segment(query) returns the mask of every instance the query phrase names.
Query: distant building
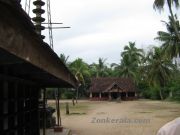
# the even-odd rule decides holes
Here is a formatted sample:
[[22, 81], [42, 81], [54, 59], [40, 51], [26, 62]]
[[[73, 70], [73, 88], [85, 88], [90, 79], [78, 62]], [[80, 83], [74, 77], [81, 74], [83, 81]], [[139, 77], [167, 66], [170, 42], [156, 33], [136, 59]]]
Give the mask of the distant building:
[[91, 81], [91, 85], [89, 91], [90, 96], [89, 94], [91, 100], [114, 100], [118, 99], [125, 100], [132, 100], [136, 98], [136, 91], [135, 86], [132, 80], [128, 78], [117, 78], [109, 77], [105, 77], [103, 78], [93, 78]]
[[28, 15], [24, 11], [21, 7], [19, 0], [0, 0], [0, 135], [40, 135], [39, 103], [40, 93], [41, 91], [45, 92], [45, 89], [49, 87], [77, 87], [77, 82], [75, 78], [68, 69], [59, 58], [57, 54], [50, 48], [48, 44], [44, 43], [40, 36], [35, 32], [35, 28]]

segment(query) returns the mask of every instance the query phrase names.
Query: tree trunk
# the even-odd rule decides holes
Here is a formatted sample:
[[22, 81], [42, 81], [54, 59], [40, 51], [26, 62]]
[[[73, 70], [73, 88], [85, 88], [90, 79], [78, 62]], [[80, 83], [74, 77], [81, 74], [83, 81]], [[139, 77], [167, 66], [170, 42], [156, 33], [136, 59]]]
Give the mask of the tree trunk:
[[72, 99], [73, 106], [75, 106], [74, 97]]
[[172, 89], [169, 93], [169, 97], [172, 98], [173, 96], [173, 94]]
[[163, 98], [162, 89], [160, 88], [159, 92], [161, 100], [165, 99]]
[[172, 19], [172, 24], [175, 31], [175, 33], [177, 36], [180, 42], [180, 36], [176, 23], [174, 15], [172, 10], [171, 3], [170, 1], [167, 2], [168, 4], [169, 11]]
[[66, 101], [66, 114], [69, 115], [69, 105]]
[[78, 92], [79, 87], [78, 89], [77, 87], [76, 96], [76, 103], [79, 103], [77, 101], [79, 93]]

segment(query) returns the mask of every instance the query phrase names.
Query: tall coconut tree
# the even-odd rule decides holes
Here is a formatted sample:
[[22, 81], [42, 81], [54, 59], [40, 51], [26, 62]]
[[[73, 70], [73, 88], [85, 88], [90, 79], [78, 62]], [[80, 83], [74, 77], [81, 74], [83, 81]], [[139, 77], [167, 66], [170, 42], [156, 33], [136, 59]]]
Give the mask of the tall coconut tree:
[[[169, 15], [169, 22], [167, 22], [163, 21], [163, 22], [166, 26], [167, 31], [166, 32], [164, 31], [159, 31], [158, 33], [158, 37], [154, 38], [162, 42], [162, 47], [165, 54], [166, 55], [170, 57], [171, 59], [175, 57], [178, 57], [180, 53], [180, 45], [179, 47], [180, 41], [175, 33], [174, 27], [173, 27], [172, 23], [172, 19]], [[179, 21], [177, 21], [177, 17], [175, 15], [176, 20], [176, 24], [178, 29], [179, 32], [180, 30], [180, 28]]]
[[122, 57], [127, 56], [130, 60], [131, 61], [136, 61], [137, 65], [140, 61], [140, 57], [141, 59], [143, 50], [141, 49], [136, 48], [135, 43], [136, 42], [129, 42], [129, 44], [124, 47], [124, 50], [121, 54]]
[[149, 52], [147, 60], [147, 66], [145, 67], [147, 71], [147, 79], [152, 86], [159, 87], [159, 94], [162, 100], [164, 99], [163, 96], [163, 90], [165, 86], [170, 79], [173, 75], [173, 71], [175, 70], [175, 66], [173, 65], [171, 60], [166, 57], [165, 58], [162, 52], [162, 49], [157, 47], [154, 47], [153, 50], [153, 52]]
[[172, 25], [175, 31], [175, 33], [177, 36], [180, 41], [180, 34], [178, 30], [178, 28], [176, 24], [175, 16], [172, 9], [172, 7], [174, 4], [177, 9], [179, 6], [179, 0], [155, 0], [153, 5], [154, 9], [157, 9], [161, 11], [164, 7], [165, 4], [167, 3], [171, 18], [172, 18]]
[[120, 72], [120, 76], [126, 78], [130, 78], [134, 80], [135, 82], [137, 78], [137, 75], [136, 68], [135, 68], [137, 64], [136, 61], [131, 61], [131, 58], [130, 60], [128, 55], [124, 55], [121, 61], [121, 66], [118, 67], [121, 69]]
[[87, 65], [82, 59], [79, 58], [77, 59], [71, 63], [70, 63], [69, 67], [73, 74], [75, 75], [76, 79], [84, 85], [85, 83], [85, 76], [89, 76], [90, 75], [88, 67], [88, 63]]
[[[89, 67], [88, 69], [88, 64], [87, 64], [81, 59], [79, 58], [77, 59], [71, 63], [70, 63], [69, 67], [72, 72], [75, 76], [75, 78], [82, 84], [80, 85], [78, 86], [83, 86], [84, 88], [85, 84], [85, 78], [90, 76]], [[79, 87], [77, 88], [76, 99], [76, 103], [77, 101], [78, 96], [79, 94], [79, 90], [78, 92]]]
[[106, 60], [108, 59], [100, 58], [99, 57], [97, 65], [96, 63], [91, 64], [90, 66], [93, 73], [94, 75], [95, 73], [95, 77], [103, 77], [108, 76], [108, 71], [107, 73], [108, 67], [107, 69]]
[[124, 47], [124, 51], [121, 54], [122, 57], [120, 69], [121, 69], [120, 74], [123, 77], [128, 77], [132, 78], [136, 83], [138, 81], [139, 75], [138, 77], [139, 73], [138, 73], [139, 68], [138, 68], [140, 63], [143, 56], [143, 54], [142, 56], [143, 50], [141, 49], [136, 48], [135, 43], [136, 42], [129, 42], [129, 44]]

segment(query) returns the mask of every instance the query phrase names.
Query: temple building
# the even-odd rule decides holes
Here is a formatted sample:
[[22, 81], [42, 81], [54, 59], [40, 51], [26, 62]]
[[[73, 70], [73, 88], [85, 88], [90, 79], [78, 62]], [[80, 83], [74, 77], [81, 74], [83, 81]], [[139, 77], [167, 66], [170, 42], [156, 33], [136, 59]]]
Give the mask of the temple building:
[[73, 87], [77, 87], [78, 83], [75, 78], [68, 69], [59, 58], [57, 54], [51, 49], [47, 43], [43, 42], [41, 36], [36, 33], [34, 25], [31, 21], [30, 17], [27, 15], [21, 7], [19, 0], [0, 0], [0, 135], [40, 135], [39, 120], [39, 112], [38, 108], [39, 104], [40, 92], [45, 90], [50, 87], [60, 88]]
[[123, 100], [132, 100], [136, 98], [136, 90], [135, 85], [131, 79], [127, 78], [117, 78], [109, 77], [106, 77], [102, 78], [93, 78], [91, 81], [91, 85], [89, 90], [89, 94], [90, 100], [114, 100], [118, 99]]

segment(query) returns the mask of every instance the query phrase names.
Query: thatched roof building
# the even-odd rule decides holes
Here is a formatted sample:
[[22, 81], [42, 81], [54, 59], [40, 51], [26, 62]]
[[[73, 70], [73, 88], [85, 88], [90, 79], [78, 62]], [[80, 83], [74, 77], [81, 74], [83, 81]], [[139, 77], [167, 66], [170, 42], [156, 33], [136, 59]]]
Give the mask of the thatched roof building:
[[122, 99], [125, 99], [125, 97], [135, 97], [136, 90], [135, 87], [134, 83], [131, 79], [127, 78], [120, 78], [110, 77], [106, 77], [104, 78], [93, 78], [91, 81], [91, 85], [89, 90], [90, 94], [90, 98], [93, 99], [117, 99], [120, 95]]

